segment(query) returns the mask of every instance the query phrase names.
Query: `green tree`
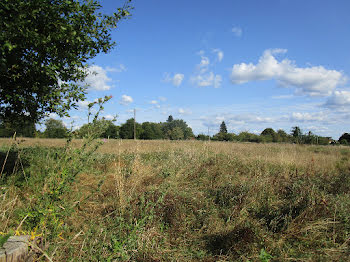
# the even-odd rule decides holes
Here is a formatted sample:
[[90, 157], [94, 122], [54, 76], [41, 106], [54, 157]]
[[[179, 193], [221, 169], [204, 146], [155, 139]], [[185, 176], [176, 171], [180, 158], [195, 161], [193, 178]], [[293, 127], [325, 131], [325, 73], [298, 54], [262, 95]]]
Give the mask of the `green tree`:
[[112, 41], [110, 32], [122, 18], [129, 16], [130, 5], [128, 0], [124, 6], [111, 15], [105, 15], [99, 12], [101, 6], [98, 0], [51, 0], [33, 1], [25, 0], [2, 0], [0, 4], [0, 102], [0, 119], [17, 122], [32, 121], [33, 123], [44, 117], [48, 113], [53, 112], [66, 116], [69, 109], [77, 106], [77, 102], [85, 98], [85, 87], [81, 83], [87, 75], [87, 62], [101, 52], [108, 52], [116, 44]]
[[290, 140], [288, 135], [284, 130], [280, 129], [279, 129], [276, 134], [277, 140], [277, 142], [289, 142], [289, 140]]
[[148, 122], [144, 122], [143, 124], [142, 122], [142, 129], [143, 131], [141, 135], [141, 139], [147, 139], [145, 140], [156, 139], [162, 139], [163, 137], [163, 133], [161, 127], [161, 125], [157, 123]]
[[16, 136], [30, 137], [34, 137], [34, 136], [36, 132], [35, 124], [31, 121], [28, 120], [20, 121], [0, 120], [0, 137], [12, 137], [16, 131]]
[[350, 135], [349, 133], [345, 133], [341, 135], [338, 141], [342, 144], [349, 144], [350, 142]]
[[227, 129], [226, 125], [224, 121], [223, 120], [220, 126], [220, 130], [219, 133], [223, 133], [223, 134], [227, 133]]
[[183, 135], [182, 139], [188, 139], [194, 137], [193, 131], [192, 130], [187, 124], [184, 120], [180, 119], [172, 119], [172, 116], [169, 116], [167, 122], [163, 123], [163, 128], [162, 126], [163, 133], [165, 138], [172, 139], [172, 135], [171, 134], [173, 129], [178, 127], [179, 128], [181, 129]]
[[277, 142], [277, 135], [275, 131], [271, 128], [267, 128], [263, 130], [260, 135], [262, 136], [264, 141], [267, 142]]
[[[120, 137], [123, 139], [133, 139], [134, 137], [134, 118], [133, 118], [126, 120], [126, 123], [122, 124], [120, 128]], [[135, 127], [136, 125], [136, 137], [138, 140], [143, 132], [142, 127], [139, 123], [138, 123], [136, 121]]]
[[291, 134], [293, 137], [295, 142], [300, 143], [302, 142], [302, 132], [300, 128], [301, 127], [296, 126], [294, 127], [292, 127]]
[[174, 120], [172, 115], [169, 115], [168, 119], [167, 120], [168, 123], [172, 122]]
[[104, 121], [105, 130], [104, 131], [101, 135], [102, 138], [110, 138], [114, 139], [119, 138], [119, 127], [115, 125], [113, 120], [109, 120], [103, 119], [99, 121]]
[[51, 118], [47, 120], [46, 119], [45, 124], [46, 128], [43, 134], [45, 138], [63, 138], [67, 137], [68, 131], [68, 130], [64, 125], [62, 121], [63, 120], [56, 120]]
[[179, 127], [174, 127], [173, 129], [169, 130], [169, 131], [168, 135], [171, 140], [180, 140], [184, 139], [184, 134], [183, 130]]

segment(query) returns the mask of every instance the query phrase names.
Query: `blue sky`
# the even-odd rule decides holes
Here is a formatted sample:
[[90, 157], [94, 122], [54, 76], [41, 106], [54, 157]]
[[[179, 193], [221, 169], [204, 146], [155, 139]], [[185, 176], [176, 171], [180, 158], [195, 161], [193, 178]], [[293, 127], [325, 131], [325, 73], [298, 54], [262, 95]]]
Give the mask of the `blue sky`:
[[[108, 118], [118, 113], [118, 125], [133, 117], [132, 109], [137, 108], [137, 122], [153, 121], [158, 122], [165, 121], [170, 114], [175, 118], [184, 119], [192, 128], [195, 134], [206, 133], [209, 126], [211, 135], [217, 133], [220, 123], [225, 120], [229, 132], [237, 133], [244, 131], [259, 133], [267, 127], [289, 131], [294, 126], [300, 126], [303, 132], [311, 131], [317, 134], [337, 138], [344, 132], [350, 132], [350, 15], [350, 0], [271, 0], [265, 1], [257, 0], [187, 1], [133, 0], [132, 17], [121, 22], [112, 35], [118, 46], [111, 52], [100, 55], [90, 62], [90, 70], [97, 73], [89, 76], [86, 82], [90, 85], [87, 100], [91, 101], [105, 95], [113, 95], [113, 99], [107, 104], [102, 115]], [[76, 128], [86, 122], [86, 102], [80, 102], [80, 109], [70, 112]], [[102, 0], [103, 12], [110, 13], [122, 5], [122, 1]], [[62, 119], [69, 126], [72, 119]]]

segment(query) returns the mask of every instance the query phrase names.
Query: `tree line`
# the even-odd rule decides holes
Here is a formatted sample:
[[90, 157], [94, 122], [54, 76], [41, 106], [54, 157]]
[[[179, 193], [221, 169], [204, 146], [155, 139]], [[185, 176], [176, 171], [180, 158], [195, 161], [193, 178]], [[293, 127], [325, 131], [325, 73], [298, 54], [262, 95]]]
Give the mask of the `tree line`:
[[202, 140], [227, 141], [249, 142], [264, 143], [286, 143], [309, 144], [315, 144], [324, 145], [340, 143], [341, 144], [350, 144], [350, 134], [345, 133], [336, 141], [329, 137], [320, 136], [315, 134], [310, 131], [303, 133], [299, 126], [293, 126], [289, 134], [281, 129], [276, 131], [271, 128], [266, 128], [259, 134], [252, 133], [245, 131], [241, 132], [238, 134], [228, 132], [225, 122], [223, 121], [220, 126], [220, 131], [216, 134], [211, 137], [207, 135], [203, 134], [199, 134], [196, 139]]
[[[85, 124], [73, 132], [74, 135], [79, 138], [83, 138], [91, 132], [100, 138], [123, 139], [133, 139], [135, 134], [136, 139], [152, 140], [159, 139], [181, 140], [194, 139], [195, 137], [192, 130], [183, 119], [175, 119], [170, 115], [166, 122], [155, 123], [153, 122], [143, 122], [142, 124], [135, 122], [133, 118], [128, 119], [126, 122], [119, 126], [114, 124], [115, 121], [102, 118], [92, 123]], [[16, 130], [18, 136], [46, 138], [67, 138], [70, 131], [63, 123], [62, 120], [56, 120], [51, 118], [45, 121], [45, 129], [43, 132], [35, 129], [35, 125], [15, 125], [8, 123], [0, 122], [0, 137], [11, 137]], [[91, 131], [95, 129], [97, 131]]]
[[[329, 137], [320, 136], [315, 134], [310, 131], [303, 133], [299, 126], [294, 126], [289, 133], [281, 129], [276, 131], [271, 128], [266, 128], [259, 134], [252, 133], [244, 131], [237, 134], [228, 132], [225, 121], [223, 121], [220, 126], [219, 132], [211, 136], [202, 133], [195, 136], [192, 130], [183, 119], [175, 119], [170, 115], [166, 121], [158, 123], [150, 122], [136, 123], [132, 117], [119, 126], [115, 124], [115, 120], [100, 119], [93, 123], [85, 124], [72, 133], [78, 138], [82, 138], [87, 135], [91, 130], [93, 124], [101, 132], [95, 132], [95, 135], [100, 138], [123, 139], [133, 139], [135, 134], [135, 139], [152, 140], [162, 139], [181, 140], [195, 139], [205, 141], [205, 140], [222, 141], [252, 142], [261, 143], [286, 143], [309, 144], [316, 144], [323, 145], [339, 143], [345, 145], [350, 144], [350, 133], [345, 133], [336, 141]], [[35, 125], [30, 123], [23, 123], [16, 125], [4, 122], [0, 122], [0, 137], [11, 137], [16, 130], [18, 136], [46, 138], [66, 138], [71, 131], [65, 126], [61, 120], [56, 120], [51, 118], [45, 121], [45, 131], [36, 130]]]

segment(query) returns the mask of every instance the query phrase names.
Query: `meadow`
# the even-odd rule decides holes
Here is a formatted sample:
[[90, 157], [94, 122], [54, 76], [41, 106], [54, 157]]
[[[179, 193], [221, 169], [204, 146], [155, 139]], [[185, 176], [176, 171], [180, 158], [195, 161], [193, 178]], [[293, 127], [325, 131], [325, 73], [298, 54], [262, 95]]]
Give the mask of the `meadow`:
[[15, 143], [12, 139], [0, 139], [1, 174], [0, 185], [0, 233], [29, 234], [34, 239], [31, 254], [36, 260], [69, 261], [348, 261], [350, 233], [350, 148], [345, 146], [331, 146], [190, 141], [73, 140], [68, 143], [64, 140], [18, 138]]

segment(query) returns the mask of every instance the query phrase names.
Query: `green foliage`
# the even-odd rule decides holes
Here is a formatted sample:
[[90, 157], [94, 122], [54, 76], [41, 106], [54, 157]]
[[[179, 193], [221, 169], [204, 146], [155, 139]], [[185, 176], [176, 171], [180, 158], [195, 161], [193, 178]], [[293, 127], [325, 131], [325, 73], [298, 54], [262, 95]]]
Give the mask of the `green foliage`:
[[271, 128], [267, 128], [265, 129], [261, 132], [261, 136], [263, 136], [264, 142], [277, 142], [277, 135], [275, 131]]
[[[126, 123], [122, 124], [120, 128], [120, 137], [123, 139], [133, 139], [134, 137], [134, 118], [133, 118], [126, 120]], [[138, 140], [143, 132], [143, 130], [141, 124], [140, 124], [136, 122], [135, 124], [136, 128], [136, 137]]]
[[350, 142], [350, 135], [349, 133], [345, 133], [340, 136], [338, 142], [339, 140], [341, 144], [349, 144]]
[[161, 139], [165, 136], [163, 136], [162, 128], [161, 124], [149, 122], [145, 122], [143, 123], [142, 124], [142, 133], [140, 137], [142, 139], [148, 140], [155, 139]]
[[296, 126], [294, 127], [293, 127], [291, 131], [291, 135], [293, 136], [295, 142], [297, 143], [301, 143], [302, 139], [302, 132], [300, 128], [301, 127]]
[[64, 125], [62, 121], [63, 120], [56, 120], [51, 118], [45, 121], [46, 128], [43, 134], [44, 137], [49, 138], [63, 138], [67, 137], [68, 133], [68, 130]]
[[85, 124], [78, 129], [78, 130], [74, 132], [76, 133], [78, 137], [83, 138], [87, 136], [92, 133], [94, 133], [95, 137], [98, 138], [115, 138], [113, 139], [119, 138], [119, 133], [120, 127], [114, 125], [113, 120], [108, 120], [101, 118], [103, 119], [98, 119], [94, 122]]
[[16, 131], [16, 136], [30, 137], [34, 137], [36, 130], [34, 122], [28, 120], [20, 121], [13, 121], [5, 120], [1, 121], [0, 119], [0, 137], [12, 137]]
[[163, 133], [165, 138], [173, 140], [185, 139], [189, 139], [194, 137], [192, 130], [183, 119], [173, 119], [170, 115], [167, 121], [168, 122], [163, 123], [162, 127]]
[[254, 142], [258, 143], [262, 142], [262, 137], [252, 133], [246, 132], [242, 132], [237, 136], [237, 140], [241, 142]]
[[199, 140], [204, 141], [208, 141], [210, 137], [208, 135], [202, 134], [198, 134], [200, 135], [197, 135], [196, 139]]
[[0, 249], [4, 247], [3, 246], [7, 241], [9, 239], [11, 235], [12, 234], [6, 234], [4, 235], [0, 235]]
[[226, 125], [224, 121], [223, 120], [220, 126], [220, 130], [219, 133], [227, 133], [227, 129]]
[[266, 252], [265, 249], [261, 249], [259, 256], [260, 261], [263, 262], [269, 262], [272, 258], [273, 260], [273, 256]]
[[[11, 222], [8, 228], [0, 230], [7, 232], [10, 227], [16, 228], [23, 219], [23, 230], [30, 232], [36, 231], [47, 245], [43, 247], [45, 252], [59, 261], [247, 261], [347, 261], [349, 252], [346, 246], [350, 232], [350, 207], [349, 150], [345, 148], [314, 146], [264, 145], [185, 142], [173, 143], [165, 141], [143, 143], [158, 146], [148, 151], [117, 150], [111, 155], [98, 154], [94, 151], [96, 147], [85, 138], [83, 145], [74, 148], [69, 144], [63, 148], [26, 148], [24, 154], [27, 160], [24, 164], [27, 180], [20, 181], [21, 172], [16, 172], [0, 185], [0, 195], [0, 211], [5, 212], [14, 205], [14, 213], [4, 219]], [[305, 163], [286, 164], [284, 160], [290, 160], [300, 153], [305, 154], [305, 159], [313, 159]], [[331, 154], [339, 156], [337, 163], [329, 162], [330, 168], [319, 162]], [[3, 209], [3, 200], [10, 195], [17, 201], [8, 201]], [[294, 156], [280, 160], [281, 152]], [[120, 141], [114, 141], [108, 146], [118, 146]], [[223, 153], [218, 153], [223, 147], [228, 147]], [[246, 153], [237, 152], [239, 148]]]
[[31, 121], [33, 123], [40, 119], [50, 112], [55, 112], [62, 116], [67, 115], [67, 111], [72, 107], [76, 107], [76, 102], [85, 98], [85, 87], [79, 84], [86, 76], [87, 61], [102, 52], [108, 52], [115, 44], [111, 38], [111, 30], [116, 27], [120, 20], [130, 15], [129, 11], [131, 8], [128, 1], [124, 6], [111, 15], [100, 14], [101, 4], [97, 1], [62, 0], [50, 1], [36, 1], [6, 0], [0, 2], [0, 15], [1, 19], [0, 28], [0, 105], [0, 119], [15, 122]]

